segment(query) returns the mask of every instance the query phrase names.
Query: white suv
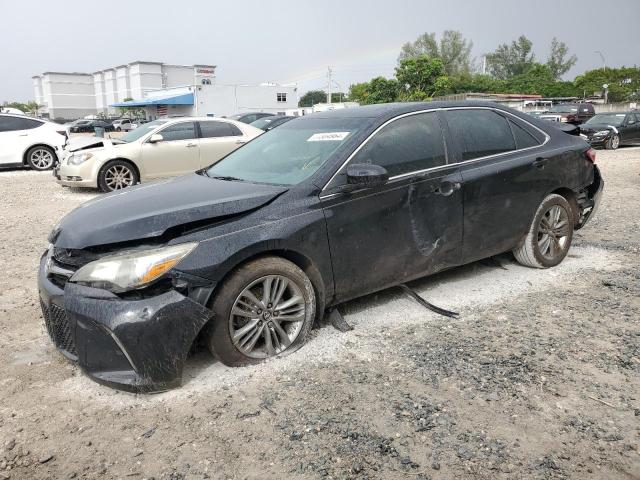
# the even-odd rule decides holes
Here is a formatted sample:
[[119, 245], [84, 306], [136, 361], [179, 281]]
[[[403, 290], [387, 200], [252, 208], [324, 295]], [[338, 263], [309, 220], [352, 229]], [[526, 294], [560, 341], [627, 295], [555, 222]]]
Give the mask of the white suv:
[[0, 114], [0, 167], [11, 166], [28, 166], [36, 170], [46, 170], [53, 167], [66, 142], [67, 134], [64, 126], [55, 123], [15, 114]]

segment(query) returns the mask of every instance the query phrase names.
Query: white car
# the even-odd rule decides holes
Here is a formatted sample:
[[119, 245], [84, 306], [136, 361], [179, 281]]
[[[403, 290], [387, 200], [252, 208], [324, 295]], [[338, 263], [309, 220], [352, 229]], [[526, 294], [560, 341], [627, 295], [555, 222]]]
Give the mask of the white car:
[[259, 129], [243, 123], [227, 119], [204, 117], [183, 117], [172, 119], [161, 119], [146, 123], [116, 139], [106, 139], [90, 137], [70, 143], [65, 151], [64, 157], [54, 172], [57, 182], [64, 186], [98, 188], [105, 192], [119, 189], [152, 179], [175, 176], [195, 171], [215, 163], [231, 152], [264, 132]]
[[36, 170], [46, 170], [52, 168], [58, 159], [67, 140], [67, 132], [64, 126], [51, 122], [15, 114], [0, 114], [0, 166], [28, 166]]

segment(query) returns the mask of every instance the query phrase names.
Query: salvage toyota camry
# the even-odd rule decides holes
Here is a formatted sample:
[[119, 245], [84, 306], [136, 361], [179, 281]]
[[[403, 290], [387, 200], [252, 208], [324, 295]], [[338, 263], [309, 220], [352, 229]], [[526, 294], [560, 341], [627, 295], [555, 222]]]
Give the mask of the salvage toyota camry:
[[570, 247], [574, 230], [583, 227], [597, 208], [603, 187], [594, 152], [584, 140], [518, 112], [489, 103], [447, 103], [436, 102], [371, 106], [316, 114], [291, 121], [251, 141], [209, 168], [171, 180], [128, 188], [88, 202], [65, 216], [49, 235], [50, 245], [39, 266], [39, 291], [47, 330], [59, 350], [97, 381], [131, 391], [160, 391], [179, 386], [186, 357], [198, 335], [205, 341], [214, 355], [227, 366], [242, 366], [291, 352], [303, 345], [314, 322], [326, 309], [338, 303], [446, 269], [511, 250], [523, 265], [540, 268], [553, 267], [562, 261]]

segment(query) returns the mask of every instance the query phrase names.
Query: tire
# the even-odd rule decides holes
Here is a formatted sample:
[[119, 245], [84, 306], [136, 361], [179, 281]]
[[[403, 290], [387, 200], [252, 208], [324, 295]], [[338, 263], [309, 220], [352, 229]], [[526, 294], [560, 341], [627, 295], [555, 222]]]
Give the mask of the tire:
[[568, 201], [560, 195], [552, 194], [545, 198], [538, 208], [525, 238], [521, 244], [512, 251], [516, 259], [522, 265], [535, 268], [549, 268], [558, 265], [566, 256], [570, 247], [573, 235], [575, 220], [573, 211]]
[[605, 149], [610, 150], [616, 150], [619, 146], [620, 142], [620, 138], [619, 135], [615, 134], [610, 139], [606, 141], [605, 145]]
[[109, 192], [137, 184], [139, 180], [139, 176], [135, 168], [130, 162], [122, 160], [113, 160], [106, 163], [100, 170], [98, 174], [98, 187], [103, 192]]
[[55, 165], [56, 155], [54, 150], [46, 146], [35, 146], [28, 150], [26, 158], [28, 166], [33, 170], [42, 171], [51, 169]]
[[117, 127], [115, 130], [115, 131], [120, 132], [121, 131], [121, 127]]
[[[211, 352], [225, 365], [235, 367], [258, 363], [268, 358], [286, 355], [298, 349], [305, 343], [314, 321], [316, 309], [316, 299], [314, 289], [311, 282], [305, 273], [293, 263], [280, 257], [265, 257], [245, 263], [229, 276], [211, 302], [211, 309], [215, 313], [205, 332], [206, 342]], [[263, 296], [266, 279], [270, 279], [271, 298], [277, 300], [274, 304], [266, 303]], [[281, 287], [283, 278], [289, 282], [278, 300], [278, 287]], [[258, 303], [252, 301], [245, 294], [248, 288]], [[240, 310], [251, 315], [232, 315], [232, 311]], [[299, 301], [287, 307], [281, 307], [299, 297]], [[249, 303], [256, 307], [248, 311]], [[299, 317], [300, 321], [292, 320]]]

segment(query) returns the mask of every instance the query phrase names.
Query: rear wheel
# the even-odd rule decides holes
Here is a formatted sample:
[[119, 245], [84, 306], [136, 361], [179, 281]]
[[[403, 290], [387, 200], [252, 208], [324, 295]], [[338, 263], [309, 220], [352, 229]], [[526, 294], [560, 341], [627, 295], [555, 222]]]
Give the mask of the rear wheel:
[[605, 143], [605, 148], [607, 149], [614, 150], [618, 148], [620, 143], [620, 139], [619, 135], [615, 134]]
[[31, 148], [27, 153], [27, 162], [31, 169], [40, 171], [47, 170], [53, 167], [55, 159], [55, 152], [51, 148], [44, 146], [37, 146]]
[[571, 245], [575, 221], [572, 209], [568, 201], [560, 195], [552, 194], [545, 198], [536, 212], [529, 230], [522, 244], [513, 250], [516, 260], [523, 265], [538, 268], [548, 268], [558, 265], [565, 257]]
[[252, 261], [242, 266], [229, 277], [216, 294], [211, 306], [214, 316], [207, 329], [206, 336], [209, 349], [221, 362], [229, 366], [241, 366], [257, 363], [267, 358], [288, 354], [296, 350], [305, 343], [315, 317], [316, 301], [313, 287], [307, 275], [298, 267], [290, 261], [277, 257], [267, 257]]
[[103, 166], [98, 175], [98, 185], [100, 190], [104, 192], [108, 192], [128, 187], [136, 184], [139, 180], [138, 175], [134, 167], [129, 162], [120, 160], [115, 160], [109, 162]]

